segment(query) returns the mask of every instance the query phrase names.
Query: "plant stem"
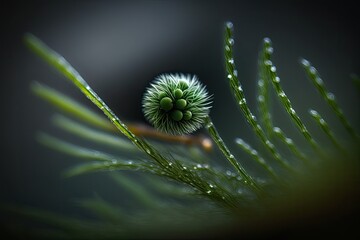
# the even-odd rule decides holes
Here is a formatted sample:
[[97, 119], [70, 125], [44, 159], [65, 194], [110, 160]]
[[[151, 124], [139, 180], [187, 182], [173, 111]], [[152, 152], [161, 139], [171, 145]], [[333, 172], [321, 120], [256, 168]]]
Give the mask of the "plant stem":
[[208, 115], [205, 120], [205, 127], [216, 144], [221, 151], [227, 159], [233, 166], [243, 179], [243, 183], [248, 186], [254, 190], [258, 193], [262, 191], [260, 187], [253, 179], [245, 170], [241, 164], [239, 163], [235, 157], [230, 151], [220, 136], [212, 121]]

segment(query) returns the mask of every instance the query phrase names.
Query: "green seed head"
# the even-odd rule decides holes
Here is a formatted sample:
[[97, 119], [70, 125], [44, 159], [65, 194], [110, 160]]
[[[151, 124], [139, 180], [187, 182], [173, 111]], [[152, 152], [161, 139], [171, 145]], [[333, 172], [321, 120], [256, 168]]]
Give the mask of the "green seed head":
[[203, 85], [198, 80], [196, 76], [172, 74], [165, 74], [157, 77], [144, 94], [143, 103], [143, 111], [146, 118], [155, 128], [163, 132], [176, 135], [188, 134], [198, 129], [203, 125], [205, 118], [209, 113], [211, 101], [211, 98]]

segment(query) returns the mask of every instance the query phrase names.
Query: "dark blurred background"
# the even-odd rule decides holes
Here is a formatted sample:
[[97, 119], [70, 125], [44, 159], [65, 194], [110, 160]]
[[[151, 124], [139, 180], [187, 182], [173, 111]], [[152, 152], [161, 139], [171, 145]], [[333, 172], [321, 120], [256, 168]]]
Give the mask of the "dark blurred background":
[[[211, 116], [226, 141], [232, 146], [233, 139], [239, 136], [253, 143], [252, 132], [243, 119], [228, 89], [224, 67], [223, 48], [224, 22], [233, 21], [235, 29], [235, 60], [248, 102], [256, 110], [257, 57], [263, 37], [270, 37], [274, 47], [274, 61], [286, 92], [295, 107], [306, 123], [312, 123], [307, 114], [308, 107], [314, 107], [325, 116], [331, 112], [318, 95], [305, 75], [299, 63], [299, 57], [307, 58], [316, 66], [330, 90], [335, 93], [341, 106], [353, 125], [359, 123], [359, 99], [350, 79], [350, 73], [359, 73], [360, 60], [359, 53], [360, 32], [357, 7], [350, 1], [135, 1], [0, 1], [0, 16], [1, 36], [0, 40], [1, 102], [1, 136], [0, 201], [4, 202], [29, 205], [64, 212], [73, 212], [71, 199], [89, 197], [95, 192], [106, 197], [121, 197], [109, 187], [101, 174], [64, 180], [59, 176], [63, 170], [73, 165], [74, 161], [41, 146], [35, 140], [34, 136], [39, 130], [52, 132], [49, 119], [53, 109], [30, 93], [29, 84], [33, 81], [39, 81], [60, 90], [92, 107], [90, 103], [66, 80], [24, 46], [22, 39], [26, 32], [33, 33], [66, 58], [120, 117], [125, 120], [145, 122], [141, 110], [141, 97], [149, 82], [161, 72], [178, 72], [196, 74], [214, 96], [214, 102]], [[293, 128], [289, 120], [283, 120], [284, 112], [274, 104], [275, 120], [285, 130]], [[343, 135], [347, 137], [335, 118], [328, 118], [329, 123]], [[291, 137], [301, 140], [301, 136], [292, 130]], [[314, 125], [309, 129], [320, 135], [321, 131]]]

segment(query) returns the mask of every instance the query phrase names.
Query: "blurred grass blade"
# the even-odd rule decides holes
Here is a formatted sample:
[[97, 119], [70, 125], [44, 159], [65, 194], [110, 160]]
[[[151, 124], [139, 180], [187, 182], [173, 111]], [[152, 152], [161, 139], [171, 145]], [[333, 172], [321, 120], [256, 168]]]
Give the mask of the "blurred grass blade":
[[73, 156], [82, 158], [86, 160], [108, 161], [114, 161], [118, 159], [120, 159], [119, 158], [106, 153], [91, 149], [78, 146], [61, 140], [44, 133], [39, 133], [37, 136], [38, 141], [42, 144], [53, 149]]
[[114, 128], [108, 120], [102, 116], [98, 114], [81, 104], [77, 101], [63, 94], [56, 90], [45, 85], [41, 84], [37, 82], [33, 82], [31, 85], [31, 89], [36, 95], [50, 103], [58, 108], [64, 112], [69, 113], [69, 114], [78, 118], [90, 124], [101, 128], [107, 130], [113, 130]]
[[74, 121], [62, 115], [57, 114], [53, 117], [53, 121], [55, 125], [59, 127], [63, 130], [67, 131], [75, 135], [83, 138], [89, 140], [108, 146], [116, 147], [114, 148], [118, 149], [123, 150], [127, 152], [138, 152], [138, 150], [131, 142], [126, 139], [115, 136], [111, 134], [96, 130], [92, 129]]
[[100, 197], [97, 194], [94, 198], [88, 199], [82, 199], [77, 201], [77, 202], [80, 206], [89, 210], [97, 216], [98, 218], [110, 223], [115, 224], [119, 224], [125, 221], [126, 221], [125, 216], [123, 212], [119, 207], [115, 206], [104, 200]]
[[141, 203], [144, 207], [149, 208], [158, 208], [160, 205], [160, 200], [155, 198], [146, 188], [135, 181], [126, 176], [125, 175], [113, 172], [113, 173], [109, 174], [113, 181], [123, 188], [128, 192], [135, 198], [137, 202]]

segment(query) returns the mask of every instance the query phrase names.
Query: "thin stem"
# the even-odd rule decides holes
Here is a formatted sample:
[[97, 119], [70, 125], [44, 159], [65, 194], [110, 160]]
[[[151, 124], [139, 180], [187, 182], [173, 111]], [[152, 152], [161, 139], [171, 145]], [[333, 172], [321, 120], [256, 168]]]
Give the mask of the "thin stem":
[[261, 127], [258, 123], [255, 117], [250, 110], [246, 102], [246, 100], [241, 84], [238, 79], [234, 61], [233, 54], [232, 50], [234, 42], [233, 35], [233, 27], [232, 23], [226, 23], [225, 44], [225, 52], [226, 68], [231, 89], [235, 97], [239, 104], [241, 110], [247, 121], [266, 148], [268, 149], [274, 158], [276, 160], [285, 168], [292, 171], [291, 167], [282, 157], [278, 151], [268, 138]]
[[345, 153], [345, 151], [344, 149], [336, 139], [335, 135], [334, 134], [329, 127], [329, 126], [325, 120], [322, 117], [316, 110], [311, 109], [310, 108], [309, 113], [317, 124], [318, 124], [323, 131], [334, 145], [336, 147], [342, 152]]
[[212, 121], [209, 116], [205, 119], [205, 127], [209, 133], [213, 140], [224, 155], [231, 164], [240, 175], [243, 179], [244, 184], [250, 187], [255, 190], [258, 194], [261, 190], [261, 188], [245, 170], [241, 164], [239, 163], [235, 157], [230, 151], [220, 136]]
[[273, 133], [272, 128], [273, 130], [273, 124], [271, 114], [271, 105], [270, 107], [271, 101], [270, 97], [269, 84], [270, 82], [268, 74], [266, 74], [266, 68], [264, 63], [264, 59], [268, 58], [268, 56], [272, 53], [273, 49], [271, 48], [263, 48], [259, 55], [258, 66], [259, 77], [258, 84], [258, 96], [257, 98], [260, 116], [260, 122], [261, 122], [268, 137], [271, 137]]
[[303, 161], [307, 163], [308, 161], [308, 160], [303, 152], [301, 152], [292, 139], [286, 136], [286, 134], [278, 127], [274, 127], [273, 129], [273, 133], [294, 153], [297, 157], [303, 160]]
[[[264, 64], [268, 75], [271, 80], [273, 86], [282, 104], [289, 115], [291, 119], [310, 145], [317, 151], [319, 151], [319, 147], [317, 143], [315, 141], [299, 116], [296, 112], [291, 103], [289, 99], [282, 88], [280, 82], [280, 78], [277, 76], [276, 69], [271, 60], [271, 54], [267, 54], [267, 58], [264, 59]], [[266, 38], [264, 40], [264, 49], [271, 48], [272, 48], [270, 39]], [[273, 52], [272, 50], [271, 53]]]
[[348, 132], [353, 138], [358, 139], [359, 137], [356, 133], [353, 128], [348, 121], [344, 114], [342, 110], [339, 106], [335, 98], [334, 94], [328, 91], [324, 83], [315, 67], [311, 66], [310, 62], [302, 58], [301, 63], [301, 64], [304, 68], [307, 74], [307, 75], [323, 98], [329, 105], [339, 119], [342, 124]]
[[243, 150], [251, 156], [255, 162], [256, 162], [268, 172], [274, 179], [279, 180], [279, 178], [277, 174], [276, 174], [271, 166], [266, 163], [264, 159], [258, 152], [242, 139], [240, 138], [236, 138], [235, 140], [236, 144], [240, 146]]

